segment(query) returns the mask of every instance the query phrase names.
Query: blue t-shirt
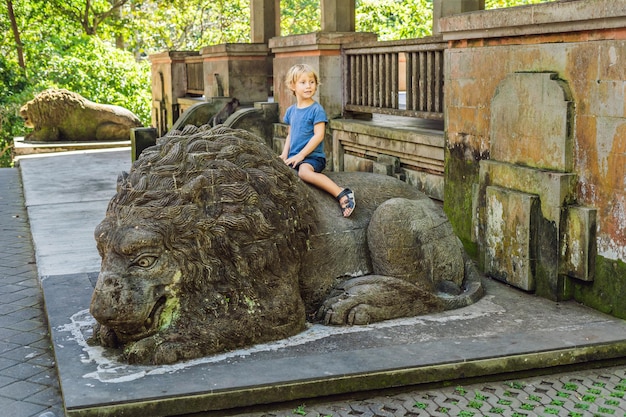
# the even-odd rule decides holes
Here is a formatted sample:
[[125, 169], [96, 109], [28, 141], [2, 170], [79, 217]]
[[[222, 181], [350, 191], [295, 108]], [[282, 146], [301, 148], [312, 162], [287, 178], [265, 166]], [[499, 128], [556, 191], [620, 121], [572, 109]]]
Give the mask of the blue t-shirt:
[[[318, 123], [322, 122], [327, 123], [328, 121], [325, 111], [318, 102], [316, 102], [305, 108], [299, 108], [295, 105], [290, 106], [287, 110], [283, 121], [290, 126], [290, 147], [288, 157], [294, 156], [302, 150], [314, 135], [314, 126]], [[309, 156], [325, 158], [323, 140]]]

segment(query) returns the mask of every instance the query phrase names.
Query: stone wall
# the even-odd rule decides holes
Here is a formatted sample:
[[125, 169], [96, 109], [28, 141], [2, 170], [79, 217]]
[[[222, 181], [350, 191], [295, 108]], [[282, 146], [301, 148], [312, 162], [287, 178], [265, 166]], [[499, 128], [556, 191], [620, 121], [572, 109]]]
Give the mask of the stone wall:
[[530, 263], [525, 271], [534, 281], [525, 288], [554, 299], [575, 298], [593, 307], [622, 317], [626, 316], [626, 207], [626, 3], [620, 0], [576, 0], [462, 14], [441, 18], [440, 30], [449, 46], [445, 56], [446, 153], [444, 207], [457, 233], [486, 270], [496, 268], [495, 276], [506, 281], [516, 266], [491, 266], [489, 251], [499, 246], [510, 261], [515, 250], [514, 245], [507, 247], [493, 230], [524, 231], [514, 240], [526, 253], [520, 256]]

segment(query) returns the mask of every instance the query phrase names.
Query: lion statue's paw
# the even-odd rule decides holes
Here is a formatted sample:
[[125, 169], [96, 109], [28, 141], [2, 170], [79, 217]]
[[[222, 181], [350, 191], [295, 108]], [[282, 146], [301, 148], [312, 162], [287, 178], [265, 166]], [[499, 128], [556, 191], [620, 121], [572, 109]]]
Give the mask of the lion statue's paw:
[[93, 330], [93, 334], [89, 342], [89, 343], [94, 344], [98, 344], [104, 347], [117, 347], [119, 343], [117, 336], [113, 330], [106, 326], [99, 323], [95, 323]]
[[427, 289], [421, 288], [417, 285], [398, 278], [376, 275], [370, 275], [347, 280], [340, 286], [336, 288], [324, 302], [318, 312], [317, 317], [325, 323], [335, 325], [361, 325], [395, 318], [421, 314], [428, 312], [440, 311], [444, 308], [440, 299]]
[[173, 343], [160, 340], [160, 338], [152, 336], [142, 339], [128, 346], [125, 350], [124, 355], [129, 364], [144, 364], [157, 365], [170, 364], [180, 360], [177, 348], [178, 345]]
[[332, 301], [332, 306], [324, 310], [324, 323], [328, 325], [363, 325], [378, 321], [372, 318], [381, 314], [381, 309], [375, 306], [361, 303], [356, 299], [346, 295], [337, 297]]

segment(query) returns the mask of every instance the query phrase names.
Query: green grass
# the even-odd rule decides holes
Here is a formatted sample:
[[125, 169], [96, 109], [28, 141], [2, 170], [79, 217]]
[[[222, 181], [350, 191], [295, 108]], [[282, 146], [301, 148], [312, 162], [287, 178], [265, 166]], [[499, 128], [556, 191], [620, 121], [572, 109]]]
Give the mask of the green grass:
[[468, 406], [471, 408], [479, 409], [483, 406], [483, 402], [482, 401], [478, 401], [475, 400], [468, 402]]
[[485, 401], [489, 398], [487, 396], [479, 392], [480, 391], [475, 391], [475, 400], [484, 401]]
[[420, 409], [425, 409], [427, 408], [427, 404], [421, 402], [417, 402], [412, 406]]

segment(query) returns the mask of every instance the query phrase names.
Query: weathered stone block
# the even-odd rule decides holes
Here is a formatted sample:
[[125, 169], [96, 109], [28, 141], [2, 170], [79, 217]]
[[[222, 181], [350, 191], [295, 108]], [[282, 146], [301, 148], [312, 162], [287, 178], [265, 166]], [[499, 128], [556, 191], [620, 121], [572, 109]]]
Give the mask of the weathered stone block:
[[390, 164], [386, 164], [378, 162], [373, 162], [373, 168], [372, 172], [377, 174], [386, 175], [393, 175], [394, 171], [394, 167]]
[[156, 128], [150, 128], [137, 128], [131, 129], [130, 133], [131, 145], [131, 160], [134, 161], [138, 158], [142, 151], [148, 147], [156, 145], [157, 133]]
[[347, 172], [373, 172], [373, 161], [367, 159], [352, 155], [345, 155], [343, 162], [344, 165], [343, 170]]
[[444, 180], [442, 176], [421, 171], [411, 170], [401, 168], [400, 172], [395, 174], [396, 178], [406, 182], [423, 192], [431, 198], [436, 200], [443, 201], [444, 189]]
[[[624, 186], [626, 153], [623, 139], [626, 135], [626, 17], [623, 0], [552, 1], [531, 6], [448, 16], [441, 19], [443, 38], [449, 43], [444, 56], [445, 64], [446, 147], [445, 210], [467, 249], [477, 248], [482, 263], [485, 257], [485, 187], [497, 186], [539, 196], [542, 213], [538, 254], [535, 294], [557, 300], [570, 297], [608, 312], [624, 298], [623, 267], [626, 256], [626, 238], [624, 233], [626, 190]], [[569, 216], [566, 212], [578, 204], [594, 208], [598, 211], [594, 283], [569, 278], [561, 254]], [[560, 169], [554, 146], [543, 146], [540, 139], [525, 139], [532, 134], [548, 138], [555, 137], [542, 112], [553, 115], [565, 106], [571, 106], [567, 136], [570, 146], [558, 158], [571, 155], [571, 169]], [[521, 90], [510, 84], [512, 95], [501, 103], [503, 108], [497, 115], [491, 105], [497, 103], [501, 88], [517, 76], [542, 80]], [[569, 104], [550, 93], [543, 104], [555, 103], [557, 107], [534, 108], [538, 102], [530, 97], [545, 98], [538, 93], [546, 84], [552, 91], [559, 92], [560, 88], [552, 88], [566, 82], [573, 103]], [[516, 123], [521, 131], [500, 130], [505, 136], [493, 137], [491, 122], [504, 123], [500, 116], [508, 120], [526, 117], [529, 123]], [[481, 125], [465, 107], [489, 114], [487, 122]], [[551, 168], [543, 163], [550, 160], [558, 162]], [[510, 147], [497, 149], [499, 140]], [[517, 97], [527, 104], [521, 107], [516, 104]], [[529, 161], [517, 158], [518, 154], [526, 155]], [[551, 78], [546, 71], [552, 72], [558, 79]], [[471, 220], [467, 214], [473, 209]], [[536, 166], [535, 172], [526, 171]]]
[[509, 75], [498, 85], [491, 104], [491, 157], [496, 160], [540, 168], [568, 172], [573, 170], [573, 150], [570, 125], [573, 104], [569, 90], [565, 84], [556, 79], [556, 73], [514, 73]]
[[389, 165], [391, 166], [392, 172], [397, 172], [400, 168], [400, 159], [397, 157], [392, 156], [383, 154], [379, 154], [377, 157], [377, 162], [382, 164]]
[[576, 198], [576, 185], [577, 175], [572, 173], [565, 173], [540, 170], [512, 164], [489, 160], [482, 160], [480, 164], [480, 184], [492, 185], [538, 195], [540, 200], [542, 214], [546, 219], [557, 222], [560, 217], [561, 207], [574, 202]]
[[489, 186], [486, 191], [486, 231], [485, 272], [493, 277], [530, 292], [535, 289], [535, 277], [534, 273], [536, 257], [535, 251], [537, 230], [536, 224], [539, 214], [539, 198], [535, 195], [508, 190], [499, 187]]
[[569, 206], [565, 211], [561, 233], [560, 252], [561, 257], [560, 266], [560, 273], [585, 281], [594, 281], [596, 249], [596, 231], [597, 227], [596, 216], [596, 209], [587, 207]]
[[203, 58], [204, 86], [204, 96], [209, 97], [225, 96], [238, 98], [240, 102], [248, 104], [259, 101], [266, 101], [269, 95], [272, 76], [272, 57], [266, 44], [227, 43], [204, 47], [200, 52]]

